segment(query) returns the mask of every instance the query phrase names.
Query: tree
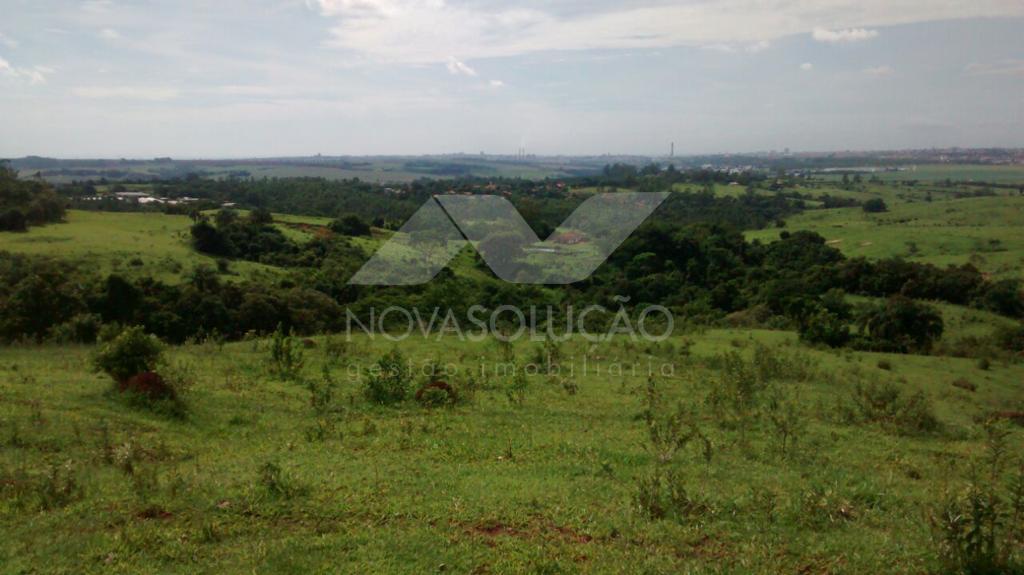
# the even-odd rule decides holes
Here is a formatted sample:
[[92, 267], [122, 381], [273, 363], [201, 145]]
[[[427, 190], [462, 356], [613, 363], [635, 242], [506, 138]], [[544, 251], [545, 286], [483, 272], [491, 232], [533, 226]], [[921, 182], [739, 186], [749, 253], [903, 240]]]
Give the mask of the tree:
[[873, 198], [863, 203], [863, 211], [866, 213], [880, 213], [887, 212], [888, 208], [883, 199], [879, 198]]
[[265, 208], [258, 208], [249, 213], [249, 219], [250, 223], [258, 225], [265, 225], [272, 224], [274, 220], [270, 211]]
[[343, 217], [332, 222], [329, 227], [332, 232], [343, 235], [355, 237], [371, 235], [371, 227], [356, 215], [351, 214]]
[[901, 296], [893, 296], [881, 305], [867, 307], [861, 311], [858, 322], [862, 330], [869, 338], [868, 347], [881, 351], [888, 351], [900, 353], [921, 352], [928, 352], [934, 343], [941, 337], [944, 330], [944, 324], [940, 313], [932, 307]]
[[24, 232], [27, 228], [27, 223], [24, 214], [18, 209], [10, 209], [2, 214], [0, 217], [0, 231]]
[[191, 227], [191, 233], [193, 246], [197, 251], [208, 254], [227, 257], [231, 257], [234, 251], [229, 240], [222, 234], [220, 230], [204, 220], [201, 220]]

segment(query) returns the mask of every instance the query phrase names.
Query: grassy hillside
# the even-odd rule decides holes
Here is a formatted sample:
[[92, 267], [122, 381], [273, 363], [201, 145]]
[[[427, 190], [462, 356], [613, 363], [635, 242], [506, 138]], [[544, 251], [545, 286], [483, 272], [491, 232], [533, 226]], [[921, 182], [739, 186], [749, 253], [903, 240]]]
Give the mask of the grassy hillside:
[[[0, 233], [0, 251], [59, 257], [80, 262], [89, 268], [108, 273], [115, 270], [126, 275], [147, 275], [166, 281], [174, 282], [197, 265], [216, 265], [215, 259], [195, 252], [189, 244], [189, 228], [193, 223], [188, 217], [149, 212], [143, 213], [117, 213], [69, 210], [64, 223], [32, 228], [26, 233]], [[275, 273], [276, 268], [246, 261], [236, 261], [231, 263], [231, 271], [234, 277], [250, 277]]]
[[[997, 410], [1024, 409], [1024, 367], [998, 365], [983, 373], [969, 360], [799, 350], [791, 335], [778, 332], [712, 330], [647, 348], [627, 342], [565, 344], [560, 375], [530, 375], [523, 388], [488, 367], [503, 362], [504, 351], [492, 342], [416, 341], [401, 345], [407, 358], [452, 363], [450, 381], [461, 387], [464, 401], [454, 407], [425, 408], [410, 400], [396, 407], [373, 407], [364, 400], [358, 374], [393, 344], [361, 338], [346, 347], [323, 340], [307, 351], [302, 379], [321, 381], [323, 370], [337, 383], [329, 414], [315, 414], [306, 385], [268, 375], [266, 341], [174, 348], [171, 360], [188, 365], [195, 376], [187, 419], [173, 419], [136, 409], [105, 393], [111, 382], [88, 371], [89, 347], [0, 349], [2, 438], [0, 452], [0, 560], [6, 572], [117, 572], [279, 573], [284, 572], [475, 573], [886, 572], [923, 572], [937, 568], [937, 545], [927, 519], [947, 494], [960, 490], [985, 452], [985, 434], [977, 422]], [[858, 383], [888, 381], [905, 396], [920, 391], [940, 425], [933, 431], [916, 432], [909, 421], [852, 421], [841, 414], [853, 405]], [[679, 403], [689, 425], [701, 433], [660, 464], [641, 413], [652, 406], [661, 418]], [[728, 389], [722, 354], [738, 352], [761, 385], [750, 410], [713, 402], [716, 390]], [[645, 478], [670, 469], [681, 485], [672, 515], [658, 519], [640, 496]], [[674, 372], [655, 377], [658, 400], [647, 403], [647, 369], [673, 364]], [[536, 353], [525, 343], [513, 350], [522, 363]], [[1024, 451], [1021, 431], [1010, 436], [1010, 452]], [[950, 385], [961, 377], [978, 386], [974, 393]], [[478, 372], [485, 365], [471, 395], [467, 372]]]
[[[932, 263], [938, 265], [973, 263], [980, 269], [997, 277], [1020, 277], [1024, 258], [1024, 198], [1015, 196], [1000, 196], [932, 202], [892, 203], [888, 213], [868, 214], [857, 208], [808, 211], [787, 220], [787, 230], [812, 230], [824, 236], [832, 245], [851, 257], [862, 256], [872, 258], [900, 256], [909, 260]], [[770, 241], [778, 237], [779, 229], [748, 231], [748, 238]]]

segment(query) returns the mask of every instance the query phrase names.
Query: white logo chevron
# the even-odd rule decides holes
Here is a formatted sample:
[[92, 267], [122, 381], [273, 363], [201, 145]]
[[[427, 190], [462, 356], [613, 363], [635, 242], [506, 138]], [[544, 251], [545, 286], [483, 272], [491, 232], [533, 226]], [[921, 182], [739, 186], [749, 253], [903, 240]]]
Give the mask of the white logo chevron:
[[505, 197], [489, 195], [467, 196], [443, 195], [434, 197], [420, 208], [392, 238], [388, 240], [354, 276], [348, 283], [358, 285], [415, 285], [430, 282], [466, 245], [473, 245], [493, 272], [503, 280], [512, 283], [562, 285], [585, 280], [667, 199], [669, 193], [622, 192], [598, 194], [590, 197], [572, 213], [547, 240], [541, 241], [511, 203]]

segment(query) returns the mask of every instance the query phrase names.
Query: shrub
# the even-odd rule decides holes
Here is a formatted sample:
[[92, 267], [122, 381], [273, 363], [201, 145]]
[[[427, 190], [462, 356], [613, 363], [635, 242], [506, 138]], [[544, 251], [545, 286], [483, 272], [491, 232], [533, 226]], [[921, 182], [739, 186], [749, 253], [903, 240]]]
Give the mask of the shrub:
[[887, 212], [888, 208], [885, 202], [880, 198], [874, 198], [864, 202], [862, 208], [865, 213], [880, 213]]
[[103, 344], [93, 358], [93, 363], [96, 370], [105, 372], [109, 375], [119, 384], [138, 374], [155, 371], [162, 359], [164, 347], [160, 340], [154, 336], [147, 334], [142, 327], [137, 326], [125, 329], [115, 338]]
[[893, 368], [892, 363], [888, 360], [884, 359], [878, 360], [877, 367], [882, 370], [891, 371]]
[[1024, 573], [1024, 549], [1020, 546], [1024, 536], [1024, 466], [1007, 477], [1006, 470], [1011, 460], [1008, 448], [1009, 431], [1002, 425], [989, 422], [985, 424], [986, 439], [983, 466], [986, 472], [976, 476], [963, 492], [949, 494], [928, 516], [938, 545], [938, 556], [946, 572], [971, 575], [987, 575]]
[[429, 408], [455, 404], [458, 399], [455, 389], [447, 383], [442, 381], [432, 381], [418, 391], [415, 396], [417, 402], [424, 406]]
[[381, 357], [374, 365], [369, 368], [364, 385], [364, 394], [370, 402], [382, 405], [391, 405], [404, 401], [408, 395], [411, 384], [409, 368], [405, 359], [398, 349], [394, 349]]
[[278, 465], [271, 462], [267, 462], [260, 467], [258, 475], [258, 483], [263, 490], [270, 498], [277, 499], [290, 499], [295, 496], [301, 494], [304, 490], [298, 486], [290, 476]]
[[933, 411], [931, 403], [921, 390], [907, 395], [903, 389], [893, 384], [882, 382], [872, 382], [866, 383], [858, 382], [855, 387], [846, 404], [840, 407], [841, 414], [847, 422], [856, 422], [877, 423], [886, 428], [901, 434], [916, 434], [933, 432], [939, 430], [940, 424]]
[[347, 215], [339, 219], [335, 220], [330, 224], [329, 229], [335, 233], [354, 237], [371, 235], [371, 229], [369, 225], [356, 215]]
[[1020, 353], [1024, 353], [1024, 324], [1020, 324], [1012, 327], [1002, 327], [997, 330], [996, 334], [996, 338], [1000, 347], [1008, 351]]
[[800, 337], [803, 341], [813, 344], [823, 344], [833, 348], [845, 346], [850, 339], [850, 332], [846, 321], [839, 316], [826, 310], [822, 309], [803, 321], [800, 330]]
[[670, 519], [681, 521], [694, 517], [698, 517], [714, 512], [712, 505], [703, 498], [693, 496], [687, 489], [680, 474], [672, 470], [659, 470], [649, 475], [642, 477], [637, 481], [638, 487], [634, 499], [634, 503], [640, 512], [651, 520]]
[[861, 341], [859, 346], [868, 350], [901, 353], [926, 352], [942, 337], [944, 326], [941, 314], [934, 308], [902, 296], [893, 296], [881, 305], [869, 306], [861, 310], [857, 321], [868, 338]]
[[270, 351], [269, 370], [273, 376], [286, 380], [294, 380], [300, 375], [304, 362], [302, 347], [301, 343], [296, 341], [290, 332], [286, 335], [281, 324], [278, 325], [273, 337]]
[[56, 343], [74, 343], [91, 344], [97, 341], [102, 325], [102, 320], [100, 316], [95, 314], [83, 313], [74, 316], [66, 322], [51, 329], [50, 338]]

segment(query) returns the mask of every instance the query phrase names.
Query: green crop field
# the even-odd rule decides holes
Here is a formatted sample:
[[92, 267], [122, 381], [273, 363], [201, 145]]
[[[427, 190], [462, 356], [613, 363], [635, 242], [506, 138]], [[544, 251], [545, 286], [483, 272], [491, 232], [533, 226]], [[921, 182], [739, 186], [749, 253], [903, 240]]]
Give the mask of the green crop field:
[[[497, 344], [431, 339], [403, 343], [399, 349], [418, 366], [428, 358], [445, 365], [466, 396], [454, 407], [425, 408], [412, 401], [390, 408], [370, 406], [363, 398], [359, 374], [394, 344], [361, 336], [348, 345], [322, 339], [305, 353], [305, 369], [292, 381], [269, 375], [267, 341], [185, 346], [171, 350], [171, 361], [189, 366], [194, 379], [184, 420], [133, 409], [106, 392], [111, 382], [89, 372], [90, 347], [0, 349], [2, 416], [0, 557], [6, 572], [125, 572], [269, 573], [292, 572], [454, 573], [925, 572], [937, 566], [929, 514], [938, 512], [944, 494], [959, 490], [986, 454], [986, 434], [977, 422], [996, 410], [1024, 409], [1020, 388], [1024, 367], [1006, 364], [982, 372], [966, 359], [803, 351], [788, 333], [712, 330], [645, 347], [628, 341], [564, 343], [559, 375], [530, 375], [521, 388], [491, 370], [509, 357]], [[886, 382], [904, 394], [922, 393], [940, 426], [921, 434], [894, 422], [850, 422], [842, 414], [853, 405], [859, 383]], [[770, 414], [738, 420], [708, 399], [726, 384], [718, 365], [733, 351], [764, 386], [756, 402], [779, 396], [793, 425], [785, 432]], [[689, 427], [701, 433], [667, 455], [648, 435], [643, 410], [674, 412], [678, 403]], [[671, 468], [683, 514], [673, 518], [652, 517], [640, 494], [646, 477]], [[314, 412], [305, 382], [327, 377], [337, 383], [329, 414]], [[524, 344], [512, 350], [522, 363], [536, 350]], [[977, 386], [974, 393], [951, 385], [960, 378]], [[659, 399], [648, 402], [648, 368]], [[1018, 432], [1007, 448], [1024, 449]]]

